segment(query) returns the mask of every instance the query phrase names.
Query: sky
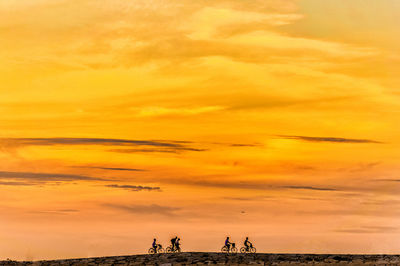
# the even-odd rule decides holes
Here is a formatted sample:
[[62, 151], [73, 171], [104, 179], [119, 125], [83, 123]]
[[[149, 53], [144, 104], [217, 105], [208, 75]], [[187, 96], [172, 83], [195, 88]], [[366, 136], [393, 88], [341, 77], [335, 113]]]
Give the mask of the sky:
[[180, 235], [183, 251], [219, 251], [227, 235], [239, 246], [247, 235], [260, 252], [304, 253], [400, 253], [400, 176], [400, 100], [400, 2], [396, 0], [132, 0], [2, 0], [0, 6], [0, 259], [29, 260], [146, 253], [155, 236], [165, 247], [175, 235]]

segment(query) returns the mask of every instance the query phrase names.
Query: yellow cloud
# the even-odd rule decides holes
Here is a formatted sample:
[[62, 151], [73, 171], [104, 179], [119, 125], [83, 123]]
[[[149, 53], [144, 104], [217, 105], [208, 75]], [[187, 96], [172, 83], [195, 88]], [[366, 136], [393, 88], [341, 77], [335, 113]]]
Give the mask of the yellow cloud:
[[183, 115], [181, 116], [195, 115], [223, 110], [224, 108], [220, 106], [206, 106], [202, 107], [184, 108], [171, 108], [152, 106], [153, 107], [148, 107], [140, 108], [137, 112], [139, 117], [165, 116], [166, 115], [179, 115], [177, 116]]

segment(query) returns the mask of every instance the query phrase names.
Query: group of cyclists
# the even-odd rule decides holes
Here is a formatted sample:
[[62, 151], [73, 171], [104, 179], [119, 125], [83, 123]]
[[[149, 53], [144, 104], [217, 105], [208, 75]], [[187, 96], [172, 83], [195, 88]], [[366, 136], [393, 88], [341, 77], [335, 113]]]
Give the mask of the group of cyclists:
[[[154, 238], [152, 245], [152, 246], [149, 250], [150, 255], [151, 254], [160, 253], [165, 253], [163, 252], [170, 253], [181, 252], [180, 244], [180, 240], [181, 239], [176, 236], [170, 240], [171, 244], [171, 245], [164, 250], [161, 244], [158, 244], [156, 238]], [[231, 242], [229, 237], [227, 237], [224, 245], [221, 249], [222, 252], [227, 253], [237, 253], [237, 249], [235, 243]], [[250, 242], [248, 237], [247, 236], [244, 242], [244, 245], [240, 250], [241, 253], [256, 253], [256, 249], [251, 242]]]
[[181, 252], [180, 243], [180, 238], [179, 238], [176, 236], [170, 240], [171, 244], [171, 245], [164, 250], [161, 244], [158, 244], [156, 238], [154, 238], [152, 245], [153, 246], [149, 249], [149, 253], [152, 254], [159, 253], [163, 253], [165, 252], [170, 253]]
[[[225, 241], [225, 245], [221, 248], [221, 251], [225, 253], [237, 253], [237, 249], [235, 243], [231, 242], [230, 241], [229, 237], [227, 237]], [[244, 245], [240, 250], [241, 253], [256, 253], [256, 249], [251, 242], [250, 242], [248, 237], [247, 236], [244, 242]]]

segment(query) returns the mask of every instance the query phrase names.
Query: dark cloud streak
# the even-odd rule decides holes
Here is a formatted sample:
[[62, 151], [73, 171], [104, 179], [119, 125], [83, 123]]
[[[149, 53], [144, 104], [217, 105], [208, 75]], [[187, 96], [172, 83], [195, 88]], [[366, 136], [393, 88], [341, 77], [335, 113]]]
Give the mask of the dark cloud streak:
[[145, 169], [133, 168], [128, 168], [114, 167], [110, 167], [92, 166], [73, 166], [73, 167], [77, 168], [81, 168], [98, 169], [102, 170], [119, 171], [130, 171], [135, 172], [146, 171]]
[[171, 149], [167, 148], [169, 149], [112, 149], [108, 150], [109, 152], [124, 153], [179, 153], [183, 151], [195, 151], [197, 152], [206, 151], [206, 149], [186, 148], [181, 148]]
[[283, 135], [278, 135], [277, 137], [285, 139], [290, 139], [306, 141], [311, 142], [320, 142], [341, 143], [352, 143], [356, 144], [369, 143], [382, 144], [383, 142], [373, 140], [365, 139], [352, 139], [348, 138], [328, 137], [317, 137], [303, 136]]
[[299, 186], [289, 185], [287, 186], [281, 186], [281, 188], [290, 189], [308, 190], [325, 191], [339, 191], [338, 189], [330, 188], [320, 187], [304, 186]]
[[177, 153], [185, 151], [193, 151], [198, 152], [206, 150], [187, 146], [193, 142], [183, 141], [173, 141], [167, 140], [163, 141], [159, 140], [138, 140], [124, 139], [102, 138], [74, 138], [56, 137], [54, 138], [0, 138], [0, 144], [10, 147], [29, 146], [53, 146], [57, 145], [76, 146], [80, 145], [105, 146], [132, 147], [140, 147], [136, 149], [112, 149], [108, 151], [125, 153], [144, 152], [154, 152]]
[[332, 192], [337, 192], [342, 191], [335, 188], [321, 187], [310, 186], [296, 185], [279, 185], [260, 181], [254, 182], [250, 182], [243, 180], [221, 180], [189, 179], [165, 179], [163, 180], [158, 180], [158, 182], [172, 184], [185, 185], [203, 187], [226, 188], [237, 189], [260, 190], [268, 190], [291, 189], [298, 189], [319, 191]]
[[125, 185], [111, 184], [105, 186], [111, 188], [124, 189], [137, 192], [142, 191], [161, 191], [161, 188], [159, 187], [154, 187], [144, 186], [138, 185], [140, 186], [132, 185]]
[[31, 186], [38, 185], [38, 183], [30, 182], [21, 182], [5, 181], [0, 181], [0, 185], [7, 186]]
[[[16, 172], [4, 171], [0, 171], [0, 179], [8, 179], [27, 180], [45, 183], [52, 181], [109, 181], [109, 180], [101, 178], [86, 176], [73, 174], [51, 173], [26, 172]], [[24, 184], [30, 184], [29, 182]]]
[[40, 146], [63, 145], [93, 145], [116, 146], [149, 146], [160, 147], [181, 148], [185, 147], [181, 144], [164, 141], [138, 140], [121, 139], [101, 138], [8, 138], [4, 138], [0, 140], [11, 142], [22, 145]]
[[124, 211], [129, 213], [136, 214], [147, 214], [151, 215], [154, 214], [166, 216], [171, 216], [175, 215], [175, 212], [180, 210], [180, 208], [166, 206], [156, 205], [158, 204], [144, 205], [129, 205], [115, 204], [107, 203], [102, 205], [106, 207]]

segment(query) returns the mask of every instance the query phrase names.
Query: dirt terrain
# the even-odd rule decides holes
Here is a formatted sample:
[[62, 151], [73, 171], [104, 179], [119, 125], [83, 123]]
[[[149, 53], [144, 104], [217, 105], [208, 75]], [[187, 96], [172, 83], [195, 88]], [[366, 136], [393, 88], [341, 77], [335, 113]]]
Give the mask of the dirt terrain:
[[185, 253], [169, 254], [143, 255], [120, 256], [87, 258], [44, 261], [14, 261], [8, 260], [4, 261], [0, 261], [0, 266], [8, 266], [12, 265], [25, 266], [88, 266], [101, 265], [105, 266], [130, 265], [150, 265], [169, 266], [192, 265], [400, 265], [400, 255], [357, 255], [299, 254], [229, 254], [202, 252], [183, 252]]

